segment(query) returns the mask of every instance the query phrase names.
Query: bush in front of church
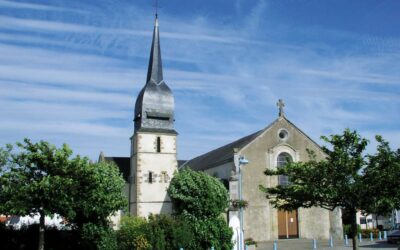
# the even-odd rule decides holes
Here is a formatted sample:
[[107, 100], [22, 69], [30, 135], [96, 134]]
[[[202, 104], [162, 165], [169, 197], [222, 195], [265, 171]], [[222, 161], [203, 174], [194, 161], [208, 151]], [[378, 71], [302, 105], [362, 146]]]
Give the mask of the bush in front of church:
[[191, 229], [185, 221], [169, 215], [150, 215], [147, 220], [140, 217], [127, 216], [122, 218], [120, 230], [117, 232], [118, 250], [129, 250], [133, 249], [140, 250], [173, 250], [182, 248], [185, 249], [197, 249], [193, 247], [194, 237]]
[[203, 172], [197, 172], [189, 169], [185, 169], [175, 174], [168, 189], [168, 193], [172, 202], [176, 216], [187, 222], [194, 236], [194, 243], [187, 249], [207, 249], [211, 248], [227, 250], [233, 248], [232, 239], [233, 232], [226, 222], [221, 216], [226, 210], [229, 204], [229, 197], [228, 192], [222, 183], [217, 179]]
[[229, 199], [228, 192], [222, 183], [217, 179], [203, 172], [199, 172], [189, 169], [185, 169], [175, 174], [168, 189], [168, 193], [173, 203], [174, 211], [178, 214], [187, 214], [199, 218], [205, 218], [216, 217], [225, 211], [229, 204]]

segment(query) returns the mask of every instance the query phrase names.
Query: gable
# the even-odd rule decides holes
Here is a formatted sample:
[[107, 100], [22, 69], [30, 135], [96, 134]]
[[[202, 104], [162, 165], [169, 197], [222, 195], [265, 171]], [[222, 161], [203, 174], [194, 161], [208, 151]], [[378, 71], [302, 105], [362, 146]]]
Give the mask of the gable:
[[[284, 117], [280, 117], [255, 139], [240, 150], [238, 154], [248, 157], [251, 155], [260, 154], [264, 155], [268, 152], [272, 152], [275, 150], [285, 148], [290, 151], [295, 152], [294, 158], [300, 161], [304, 161], [308, 160], [307, 148], [315, 152], [318, 159], [323, 159], [325, 155], [320, 146], [301, 130], [290, 121]], [[285, 134], [285, 137], [280, 135]]]
[[[233, 162], [234, 150], [236, 147], [241, 152], [252, 145], [262, 138], [269, 141], [269, 148], [273, 147], [273, 145], [277, 145], [285, 143], [294, 147], [299, 147], [303, 148], [306, 147], [318, 152], [322, 153], [320, 146], [302, 131], [294, 125], [294, 124], [284, 117], [280, 117], [265, 128], [247, 136], [241, 138], [233, 142], [220, 147], [197, 157], [186, 162], [182, 167], [189, 167], [194, 170], [201, 171], [218, 166], [219, 166], [228, 162]], [[289, 133], [286, 141], [280, 141], [278, 138], [278, 130], [282, 128], [286, 129]]]

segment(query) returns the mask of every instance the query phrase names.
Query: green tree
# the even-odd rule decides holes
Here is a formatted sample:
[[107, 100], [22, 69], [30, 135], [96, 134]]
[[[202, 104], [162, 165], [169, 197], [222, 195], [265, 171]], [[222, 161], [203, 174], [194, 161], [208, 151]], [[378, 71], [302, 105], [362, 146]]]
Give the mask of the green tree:
[[16, 143], [17, 149], [15, 150], [9, 145], [4, 149], [0, 150], [0, 162], [2, 166], [0, 176], [0, 201], [4, 201], [0, 205], [0, 213], [4, 214], [21, 216], [39, 214], [40, 218], [39, 229], [39, 240], [38, 249], [44, 249], [45, 216], [59, 214], [77, 227], [83, 227], [83, 222], [104, 225], [108, 215], [124, 206], [126, 201], [122, 195], [123, 180], [121, 176], [116, 174], [115, 167], [103, 164], [91, 164], [87, 158], [76, 157], [72, 159], [72, 151], [65, 143], [60, 149], [44, 141], [33, 143], [28, 139], [24, 139], [24, 143]]
[[231, 241], [233, 233], [231, 229], [227, 225], [226, 221], [221, 218], [221, 214], [225, 212], [229, 204], [229, 197], [226, 189], [221, 182], [214, 178], [203, 172], [196, 172], [189, 169], [185, 169], [176, 173], [171, 182], [168, 192], [175, 210], [179, 217], [187, 221], [193, 232], [195, 238], [193, 244], [189, 249], [207, 249], [213, 246], [217, 249], [232, 249], [233, 245]]
[[374, 155], [368, 155], [368, 167], [364, 169], [362, 178], [364, 183], [368, 183], [369, 187], [365, 190], [362, 207], [365, 214], [375, 214], [377, 224], [379, 215], [383, 216], [390, 214], [395, 209], [400, 207], [399, 183], [400, 177], [400, 151], [395, 152], [390, 148], [389, 143], [380, 136], [376, 136], [376, 141], [378, 142], [377, 151]]
[[[293, 210], [301, 207], [308, 208], [317, 206], [331, 210], [338, 208], [344, 208], [350, 213], [351, 217], [352, 232], [357, 232], [356, 212], [366, 210], [368, 201], [367, 195], [374, 193], [374, 199], [379, 203], [390, 200], [394, 207], [399, 207], [398, 201], [392, 197], [397, 196], [400, 192], [397, 178], [388, 177], [395, 171], [400, 172], [399, 164], [395, 164], [393, 159], [385, 163], [385, 167], [380, 168], [380, 171], [376, 171], [382, 162], [379, 153], [373, 157], [366, 157], [365, 152], [368, 141], [360, 136], [357, 132], [346, 129], [342, 135], [332, 135], [329, 137], [322, 136], [321, 138], [332, 147], [322, 147], [326, 155], [326, 159], [317, 162], [314, 151], [309, 151], [310, 160], [307, 162], [292, 162], [276, 170], [266, 170], [265, 175], [288, 175], [291, 184], [286, 186], [279, 185], [275, 187], [268, 188], [260, 186], [261, 190], [265, 192], [267, 197], [275, 207], [287, 210]], [[377, 184], [383, 186], [388, 185], [384, 192], [377, 191], [371, 180], [371, 176], [372, 172], [380, 176], [373, 179], [381, 181]], [[358, 243], [355, 233], [352, 235], [353, 249], [358, 249]], [[376, 159], [375, 163], [372, 159]], [[382, 181], [386, 178], [386, 182]]]
[[101, 226], [108, 227], [109, 222], [108, 217], [111, 213], [126, 207], [127, 201], [122, 192], [125, 182], [116, 166], [107, 162], [91, 163], [86, 157], [82, 158], [78, 156], [71, 160], [70, 167], [67, 174], [74, 181], [68, 191], [73, 198], [73, 201], [68, 208], [73, 216], [66, 217], [78, 230], [82, 228], [84, 224], [89, 223]]

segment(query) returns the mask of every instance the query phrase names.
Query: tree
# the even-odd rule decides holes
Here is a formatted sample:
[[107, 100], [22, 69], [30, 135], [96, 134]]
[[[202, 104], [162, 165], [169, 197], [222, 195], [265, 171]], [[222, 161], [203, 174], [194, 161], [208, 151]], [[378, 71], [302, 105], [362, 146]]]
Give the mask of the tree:
[[[338, 208], [344, 208], [350, 213], [351, 217], [352, 232], [357, 232], [357, 226], [356, 215], [357, 211], [367, 210], [369, 199], [367, 196], [373, 193], [375, 202], [388, 204], [388, 199], [394, 207], [399, 207], [398, 198], [393, 198], [393, 196], [399, 196], [400, 191], [397, 179], [391, 177], [392, 171], [400, 171], [399, 165], [392, 159], [383, 164], [383, 156], [379, 152], [374, 156], [365, 156], [365, 151], [368, 141], [356, 133], [358, 132], [346, 129], [342, 135], [331, 135], [329, 138], [324, 136], [321, 137], [325, 142], [331, 145], [331, 148], [323, 147], [322, 148], [326, 155], [326, 159], [317, 162], [314, 152], [308, 150], [310, 160], [307, 162], [291, 162], [281, 168], [274, 170], [269, 169], [265, 171], [265, 175], [288, 175], [291, 184], [287, 186], [279, 186], [268, 188], [260, 186], [261, 190], [265, 192], [267, 197], [276, 208], [288, 210], [293, 210], [301, 207], [308, 208], [316, 206], [331, 210]], [[377, 191], [372, 182], [371, 184], [372, 179], [379, 180], [378, 185], [387, 186], [383, 191]], [[353, 249], [358, 249], [358, 245], [356, 234], [352, 234]], [[373, 178], [372, 175], [378, 175]]]
[[364, 170], [362, 178], [364, 183], [369, 183], [369, 188], [365, 190], [363, 202], [363, 212], [367, 214], [375, 214], [376, 218], [375, 219], [378, 227], [378, 216], [384, 216], [390, 214], [395, 209], [400, 207], [400, 194], [395, 190], [399, 190], [400, 171], [400, 149], [396, 152], [391, 150], [389, 143], [380, 136], [376, 136], [376, 140], [378, 143], [376, 154], [368, 156], [368, 167]]
[[215, 178], [203, 172], [196, 172], [189, 169], [185, 169], [175, 174], [168, 189], [168, 193], [174, 206], [174, 209], [179, 216], [188, 222], [192, 229], [195, 239], [195, 246], [191, 247], [194, 249], [209, 249], [212, 245], [217, 249], [232, 249], [233, 245], [231, 241], [233, 233], [225, 221], [220, 217], [225, 211], [229, 204], [229, 197], [226, 188]]
[[73, 179], [70, 192], [74, 202], [68, 208], [73, 215], [66, 218], [78, 229], [82, 229], [83, 225], [87, 223], [91, 223], [103, 227], [108, 227], [109, 222], [107, 217], [112, 213], [126, 207], [127, 201], [122, 192], [125, 182], [116, 166], [106, 162], [92, 163], [87, 159], [78, 156], [71, 160], [70, 168], [68, 170], [68, 176]]
[[116, 173], [115, 167], [103, 164], [91, 164], [87, 158], [76, 157], [72, 159], [72, 151], [65, 143], [60, 149], [44, 141], [33, 143], [28, 139], [24, 139], [24, 143], [16, 143], [17, 151], [10, 145], [0, 151], [2, 166], [0, 176], [0, 201], [4, 201], [0, 205], [0, 213], [20, 216], [40, 214], [39, 241], [38, 249], [44, 249], [45, 216], [58, 214], [79, 227], [85, 222], [104, 223], [108, 215], [124, 206], [125, 200], [122, 194], [123, 178]]

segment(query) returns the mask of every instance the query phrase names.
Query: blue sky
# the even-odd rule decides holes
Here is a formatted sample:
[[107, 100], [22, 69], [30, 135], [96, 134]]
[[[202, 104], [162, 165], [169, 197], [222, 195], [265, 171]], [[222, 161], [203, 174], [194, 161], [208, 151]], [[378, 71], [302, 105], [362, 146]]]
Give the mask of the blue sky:
[[[351, 1], [331, 0], [190, 0], [160, 0], [159, 21], [165, 80], [174, 92], [176, 105], [176, 129], [179, 133], [178, 142], [178, 158], [188, 159], [263, 128], [278, 117], [276, 103], [279, 98], [285, 99], [287, 117], [319, 143], [319, 136], [340, 133], [347, 127], [357, 130], [372, 141], [375, 134], [381, 134], [397, 149], [400, 144], [400, 1], [356, 0]], [[110, 156], [128, 156], [130, 148], [129, 138], [133, 132], [133, 113], [136, 96], [145, 83], [154, 17], [153, 0], [83, 0], [11, 1], [0, 0], [0, 145], [21, 141], [24, 137], [47, 140], [57, 145], [68, 143], [76, 152], [96, 160], [100, 151]]]

